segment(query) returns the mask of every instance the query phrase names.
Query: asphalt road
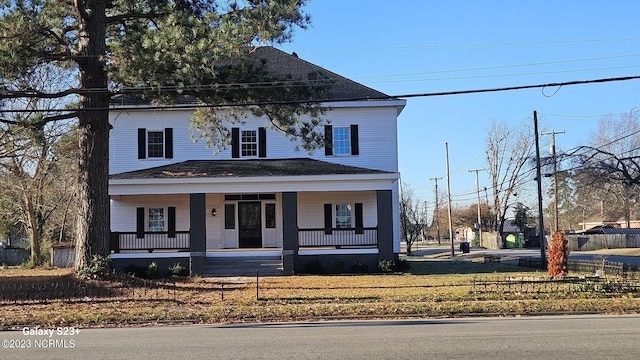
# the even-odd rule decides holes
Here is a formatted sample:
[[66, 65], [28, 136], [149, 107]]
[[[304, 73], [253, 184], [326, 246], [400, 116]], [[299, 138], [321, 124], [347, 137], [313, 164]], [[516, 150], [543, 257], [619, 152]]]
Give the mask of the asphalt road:
[[0, 332], [0, 359], [249, 359], [504, 359], [633, 359], [637, 359], [640, 352], [640, 316], [567, 316], [561, 317], [432, 319], [418, 320], [324, 322], [306, 323], [267, 323], [259, 324], [176, 326], [108, 329], [80, 329], [80, 333], [64, 335], [55, 332], [51, 335], [25, 335], [22, 331]]

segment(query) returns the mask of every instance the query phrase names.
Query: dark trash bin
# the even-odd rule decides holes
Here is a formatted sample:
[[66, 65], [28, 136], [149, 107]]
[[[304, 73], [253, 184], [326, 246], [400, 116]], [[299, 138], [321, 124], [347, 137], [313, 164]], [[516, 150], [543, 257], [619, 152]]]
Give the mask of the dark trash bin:
[[462, 252], [463, 253], [469, 253], [470, 251], [470, 243], [468, 242], [461, 242], [460, 245], [460, 249]]

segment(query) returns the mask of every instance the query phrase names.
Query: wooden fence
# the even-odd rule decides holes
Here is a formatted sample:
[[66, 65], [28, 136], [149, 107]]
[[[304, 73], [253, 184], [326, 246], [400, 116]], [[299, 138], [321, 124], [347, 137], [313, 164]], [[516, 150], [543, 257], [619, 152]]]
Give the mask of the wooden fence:
[[640, 248], [640, 234], [592, 234], [588, 235], [566, 235], [568, 242], [567, 246], [569, 251], [586, 251], [604, 249], [627, 248]]

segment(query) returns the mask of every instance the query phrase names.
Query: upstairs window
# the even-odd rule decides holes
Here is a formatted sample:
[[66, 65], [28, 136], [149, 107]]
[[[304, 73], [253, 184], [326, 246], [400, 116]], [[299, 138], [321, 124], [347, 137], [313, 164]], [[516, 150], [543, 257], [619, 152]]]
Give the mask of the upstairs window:
[[164, 158], [164, 131], [147, 131], [147, 158]]
[[358, 125], [354, 124], [346, 127], [335, 127], [331, 125], [325, 125], [325, 156], [338, 156], [359, 155], [359, 148]]
[[240, 128], [235, 127], [231, 129], [231, 152], [232, 158], [249, 157], [253, 157], [266, 158], [267, 145], [266, 144], [266, 128], [260, 127], [256, 130], [240, 130]]
[[173, 158], [173, 128], [166, 128], [162, 130], [150, 130], [143, 128], [138, 128], [138, 159], [157, 159], [164, 158], [169, 159]]
[[257, 146], [258, 148], [257, 139], [257, 132], [254, 130], [243, 130], [241, 133], [241, 153], [243, 157], [248, 156], [257, 156]]
[[350, 128], [348, 127], [333, 127], [333, 155], [351, 155], [351, 151]]

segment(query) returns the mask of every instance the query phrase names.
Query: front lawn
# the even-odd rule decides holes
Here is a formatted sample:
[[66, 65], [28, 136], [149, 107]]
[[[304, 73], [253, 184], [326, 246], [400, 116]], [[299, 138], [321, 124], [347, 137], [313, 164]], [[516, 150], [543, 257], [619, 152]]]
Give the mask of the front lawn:
[[[636, 313], [640, 311], [639, 290], [634, 287], [616, 287], [619, 291], [603, 291], [603, 286], [591, 284], [579, 287], [545, 287], [546, 291], [513, 286], [508, 282], [520, 279], [543, 279], [547, 273], [507, 264], [440, 259], [408, 259], [412, 267], [407, 274], [383, 275], [293, 276], [254, 278], [171, 278], [164, 281], [147, 281], [120, 276], [105, 280], [79, 280], [70, 270], [18, 269], [0, 269], [0, 327], [6, 329], [37, 325], [41, 327], [67, 326], [86, 327], [125, 326], [189, 322], [194, 323], [219, 323], [372, 318], [445, 317], [479, 315], [530, 315], [544, 313]], [[505, 286], [488, 291], [479, 291], [481, 280], [490, 283], [507, 281]]]

